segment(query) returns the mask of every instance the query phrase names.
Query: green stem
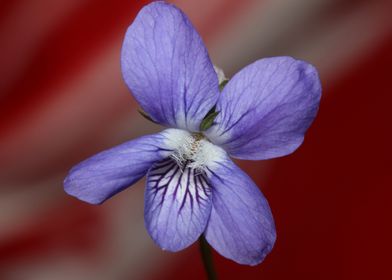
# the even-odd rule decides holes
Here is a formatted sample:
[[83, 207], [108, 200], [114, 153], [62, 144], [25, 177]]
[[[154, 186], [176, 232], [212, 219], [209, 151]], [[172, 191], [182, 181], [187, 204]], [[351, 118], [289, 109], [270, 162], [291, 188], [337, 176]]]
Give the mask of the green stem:
[[212, 256], [211, 249], [209, 245], [205, 239], [203, 235], [199, 238], [200, 251], [201, 255], [201, 256], [205, 270], [207, 275], [207, 279], [210, 280], [217, 280], [217, 276], [215, 271], [214, 269]]

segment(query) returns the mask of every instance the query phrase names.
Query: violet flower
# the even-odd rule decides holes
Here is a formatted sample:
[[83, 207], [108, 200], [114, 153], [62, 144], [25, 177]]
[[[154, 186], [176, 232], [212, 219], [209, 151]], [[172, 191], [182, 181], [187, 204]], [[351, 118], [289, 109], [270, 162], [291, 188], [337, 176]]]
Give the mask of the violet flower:
[[[130, 141], [89, 158], [73, 168], [64, 182], [66, 193], [92, 204], [99, 204], [136, 182], [147, 174], [145, 197], [145, 225], [152, 239], [164, 250], [179, 251], [192, 244], [203, 234], [210, 245], [223, 256], [242, 264], [255, 265], [261, 262], [273, 247], [276, 237], [274, 222], [269, 205], [257, 186], [229, 157], [251, 160], [269, 159], [290, 154], [302, 144], [304, 135], [317, 113], [321, 92], [319, 79], [315, 68], [305, 62], [288, 57], [277, 57], [261, 59], [249, 65], [236, 74], [220, 93], [218, 78], [202, 40], [186, 16], [175, 6], [159, 1], [148, 5], [143, 8], [127, 31], [122, 48], [121, 61], [123, 77], [142, 109], [157, 123], [170, 127], [157, 134], [149, 135]], [[201, 129], [201, 124], [210, 110], [215, 108], [215, 113], [206, 130]]]

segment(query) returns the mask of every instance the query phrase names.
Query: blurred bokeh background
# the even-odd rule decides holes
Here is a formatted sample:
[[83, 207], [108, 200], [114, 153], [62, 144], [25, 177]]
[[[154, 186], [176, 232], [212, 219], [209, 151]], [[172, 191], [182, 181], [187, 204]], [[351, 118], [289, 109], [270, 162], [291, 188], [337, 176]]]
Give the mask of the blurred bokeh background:
[[[62, 181], [71, 166], [94, 153], [146, 133], [161, 129], [137, 115], [137, 105], [122, 81], [119, 61], [122, 38], [139, 9], [150, 1], [112, 0], [13, 0], [0, 2], [0, 279], [9, 280], [73, 280], [178, 279], [205, 279], [197, 245], [176, 254], [163, 252], [152, 242], [143, 226], [143, 180], [100, 206], [91, 206], [66, 195], [62, 188]], [[252, 61], [266, 56], [288, 55], [309, 61], [319, 69], [323, 87], [323, 98], [319, 114], [304, 143], [296, 153], [288, 157], [262, 162], [240, 162], [241, 167], [255, 180], [268, 198], [276, 220], [278, 236], [276, 246], [264, 263], [256, 267], [240, 266], [214, 253], [214, 259], [221, 279], [392, 279], [390, 267], [392, 246], [392, 154], [391, 150], [392, 72], [392, 1], [326, 0], [248, 0], [178, 0], [173, 2], [186, 12], [206, 42], [213, 62], [223, 68], [229, 77]]]

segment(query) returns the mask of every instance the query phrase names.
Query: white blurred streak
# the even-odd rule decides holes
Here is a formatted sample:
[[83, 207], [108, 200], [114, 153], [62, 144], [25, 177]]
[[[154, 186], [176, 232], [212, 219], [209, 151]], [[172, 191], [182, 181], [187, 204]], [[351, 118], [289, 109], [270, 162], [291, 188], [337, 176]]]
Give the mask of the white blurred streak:
[[297, 0], [290, 1], [282, 0], [259, 1], [239, 18], [231, 22], [229, 26], [215, 38], [215, 43], [210, 52], [215, 62], [230, 74], [233, 74], [256, 58], [280, 55], [288, 55], [309, 61], [319, 69], [324, 79], [328, 80], [338, 77], [347, 66], [358, 60], [360, 56], [369, 51], [387, 34], [391, 32], [392, 26], [390, 18], [390, 9], [387, 1], [363, 1], [357, 5], [350, 3], [341, 14], [328, 13], [334, 8], [338, 13], [345, 3], [340, 1], [321, 0], [317, 1]]
[[[44, 181], [41, 181], [35, 184], [30, 184], [28, 188], [22, 188], [21, 190], [19, 185], [10, 185], [5, 188], [7, 186], [1, 185], [0, 188], [0, 243], [23, 230], [36, 222], [37, 217], [40, 217], [42, 213], [44, 213], [46, 209], [52, 207], [53, 199], [60, 191], [52, 186], [58, 185], [58, 181], [54, 180], [53, 178], [49, 179], [48, 178]], [[11, 189], [19, 191], [7, 191]]]
[[341, 17], [338, 20], [330, 19], [323, 24], [313, 38], [310, 38], [297, 47], [294, 51], [299, 56], [314, 62], [315, 65], [319, 66], [321, 72], [326, 81], [338, 79], [344, 73], [363, 59], [372, 54], [373, 50], [378, 47], [382, 40], [392, 32], [392, 21], [390, 20], [392, 5], [388, 11], [388, 6], [383, 5], [376, 1], [366, 1], [351, 13]]

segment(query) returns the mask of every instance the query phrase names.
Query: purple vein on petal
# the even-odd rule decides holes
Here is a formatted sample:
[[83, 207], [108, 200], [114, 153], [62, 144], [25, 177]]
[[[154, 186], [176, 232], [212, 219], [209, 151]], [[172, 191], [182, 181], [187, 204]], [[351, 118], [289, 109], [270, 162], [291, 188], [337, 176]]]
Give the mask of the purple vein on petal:
[[145, 203], [145, 218], [146, 226], [153, 240], [164, 249], [171, 251], [177, 251], [186, 247], [193, 243], [202, 233], [206, 227], [211, 209], [211, 190], [204, 173], [200, 173], [195, 169], [189, 167], [186, 161], [182, 166], [172, 158], [168, 158], [153, 165], [147, 176]]

